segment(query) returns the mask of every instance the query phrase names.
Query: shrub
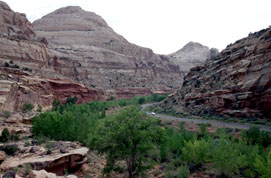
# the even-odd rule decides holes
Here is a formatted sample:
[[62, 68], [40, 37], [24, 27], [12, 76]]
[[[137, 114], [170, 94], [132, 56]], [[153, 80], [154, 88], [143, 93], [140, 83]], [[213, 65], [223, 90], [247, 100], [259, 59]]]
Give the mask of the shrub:
[[188, 178], [190, 174], [189, 167], [186, 165], [182, 165], [178, 170], [177, 178]]
[[257, 157], [254, 164], [255, 167], [257, 172], [261, 175], [261, 178], [270, 178], [271, 176], [271, 150], [269, 150], [269, 152], [267, 156], [266, 157], [262, 157], [258, 156]]
[[11, 114], [10, 111], [4, 110], [2, 113], [3, 117], [8, 118], [9, 118]]
[[18, 145], [14, 144], [10, 144], [12, 145], [6, 145], [0, 146], [0, 150], [4, 151], [7, 155], [14, 155], [14, 154], [18, 149]]
[[37, 112], [42, 112], [42, 107], [38, 104]]
[[22, 108], [23, 113], [24, 112], [28, 112], [33, 110], [32, 109], [35, 107], [30, 103], [25, 103]]
[[60, 105], [60, 101], [56, 99], [54, 99], [52, 105], [52, 111], [57, 111], [59, 109]]
[[72, 97], [68, 97], [66, 100], [66, 104], [76, 104], [76, 103], [78, 99], [75, 95], [74, 97], [70, 98]]
[[138, 101], [138, 104], [143, 104], [145, 102], [145, 98], [144, 97], [140, 97]]
[[4, 65], [4, 67], [9, 67], [9, 63], [5, 62]]
[[192, 141], [187, 142], [182, 150], [182, 152], [183, 160], [185, 161], [192, 167], [200, 166], [203, 162], [204, 163], [211, 159], [210, 158], [211, 155], [210, 150], [212, 150], [212, 147], [210, 141], [202, 140], [192, 142]]
[[239, 169], [245, 167], [247, 163], [246, 162], [246, 156], [240, 152], [240, 151], [236, 145], [225, 138], [221, 138], [216, 146], [214, 146], [212, 156], [213, 154], [212, 160], [213, 166], [218, 174], [226, 176], [230, 176], [234, 174], [234, 173], [238, 173]]
[[1, 138], [1, 142], [5, 143], [9, 141], [11, 139], [11, 135], [8, 129], [6, 128], [4, 128], [2, 132]]

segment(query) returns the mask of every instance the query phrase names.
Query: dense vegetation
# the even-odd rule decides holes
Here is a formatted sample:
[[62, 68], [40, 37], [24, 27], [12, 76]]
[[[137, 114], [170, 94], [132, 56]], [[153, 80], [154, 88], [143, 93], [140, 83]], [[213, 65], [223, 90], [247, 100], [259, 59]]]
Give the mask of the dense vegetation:
[[[153, 100], [154, 96], [148, 97], [144, 97], [144, 102], [142, 97], [137, 97], [130, 100], [115, 100], [104, 102], [95, 101], [87, 104], [75, 105], [74, 99], [69, 99], [65, 105], [61, 105], [56, 100], [52, 111], [41, 114], [34, 119], [33, 128], [33, 134], [37, 137], [45, 137], [57, 140], [62, 140], [79, 141], [90, 148], [96, 150], [101, 154], [106, 155], [107, 161], [104, 171], [105, 175], [113, 171], [118, 172], [126, 171], [129, 177], [143, 177], [148, 169], [157, 164], [163, 166], [166, 177], [187, 177], [190, 173], [198, 171], [203, 171], [223, 177], [260, 177], [264, 178], [271, 177], [271, 149], [270, 151], [271, 138], [270, 133], [261, 131], [257, 128], [252, 128], [247, 131], [243, 131], [241, 138], [235, 137], [227, 133], [222, 129], [218, 129], [216, 133], [207, 133], [207, 125], [201, 125], [200, 130], [196, 132], [190, 132], [185, 129], [183, 123], [180, 123], [179, 128], [174, 128], [166, 126], [159, 120], [150, 117], [141, 112], [138, 105]], [[123, 108], [113, 115], [106, 115], [106, 111], [111, 108], [120, 106], [125, 108]]]

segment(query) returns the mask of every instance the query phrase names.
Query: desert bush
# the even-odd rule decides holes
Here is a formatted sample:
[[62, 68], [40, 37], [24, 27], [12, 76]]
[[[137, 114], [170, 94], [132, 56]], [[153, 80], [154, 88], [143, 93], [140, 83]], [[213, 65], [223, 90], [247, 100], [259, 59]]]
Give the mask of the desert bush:
[[8, 118], [9, 118], [11, 114], [10, 111], [6, 110], [5, 109], [2, 113], [3, 117]]
[[22, 111], [24, 112], [33, 111], [31, 110], [35, 107], [30, 103], [25, 103], [22, 107]]
[[0, 138], [0, 141], [4, 143], [8, 142], [11, 138], [11, 135], [8, 129], [6, 128], [4, 128], [2, 132], [2, 134]]
[[42, 107], [39, 105], [38, 104], [37, 112], [42, 112]]

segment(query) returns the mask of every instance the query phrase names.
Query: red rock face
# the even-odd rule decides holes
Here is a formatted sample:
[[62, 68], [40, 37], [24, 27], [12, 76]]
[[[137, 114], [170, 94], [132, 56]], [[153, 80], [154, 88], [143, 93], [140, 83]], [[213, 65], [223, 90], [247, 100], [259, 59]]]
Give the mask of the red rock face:
[[185, 78], [182, 88], [165, 103], [161, 105], [166, 108], [169, 108], [173, 106], [178, 110], [184, 110], [196, 114], [218, 114], [226, 116], [247, 117], [261, 117], [270, 118], [271, 106], [271, 33], [271, 29], [269, 28], [250, 35], [246, 38], [237, 41], [233, 44], [230, 45], [217, 56], [207, 61], [207, 63], [203, 66], [192, 68]]
[[101, 100], [105, 99], [103, 91], [98, 89], [91, 89], [86, 87], [71, 80], [57, 79], [52, 79], [41, 77], [27, 73], [14, 69], [1, 69], [0, 84], [0, 99], [0, 110], [7, 110], [11, 111], [16, 110], [21, 110], [23, 103], [32, 103], [36, 108], [39, 103], [44, 109], [50, 108], [52, 103], [55, 98], [60, 100], [64, 104], [67, 98], [76, 96], [78, 99], [77, 103], [88, 102], [95, 100]]

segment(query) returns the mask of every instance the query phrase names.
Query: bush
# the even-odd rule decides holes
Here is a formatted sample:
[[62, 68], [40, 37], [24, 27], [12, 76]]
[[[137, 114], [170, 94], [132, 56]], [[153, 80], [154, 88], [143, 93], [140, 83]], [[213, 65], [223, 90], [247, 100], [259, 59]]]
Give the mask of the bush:
[[240, 152], [240, 150], [236, 145], [225, 138], [220, 138], [218, 144], [214, 146], [212, 154], [213, 156], [212, 160], [213, 166], [218, 174], [226, 176], [230, 176], [234, 174], [234, 173], [238, 173], [239, 169], [245, 167], [247, 163], [246, 162], [246, 156]]
[[1, 139], [0, 137], [1, 142], [5, 143], [9, 141], [11, 139], [11, 135], [8, 129], [6, 128], [4, 128], [2, 132]]
[[25, 103], [22, 108], [23, 113], [24, 112], [28, 112], [33, 110], [32, 109], [35, 107], [30, 103]]
[[212, 146], [210, 142], [211, 141], [200, 140], [192, 142], [192, 141], [187, 142], [182, 150], [182, 152], [183, 160], [187, 162], [192, 168], [198, 166], [202, 165], [201, 164], [209, 161], [211, 155], [210, 150], [212, 150]]
[[0, 146], [0, 150], [3, 151], [8, 155], [14, 155], [14, 154], [18, 149], [18, 145], [14, 144], [10, 144], [12, 145], [6, 145]]
[[5, 62], [4, 65], [4, 67], [9, 67], [9, 63]]
[[178, 170], [177, 178], [188, 178], [190, 174], [189, 167], [186, 165], [182, 165]]
[[145, 98], [144, 97], [140, 97], [138, 101], [139, 104], [143, 104], [145, 102]]
[[8, 118], [10, 117], [11, 113], [9, 111], [5, 110], [2, 112], [3, 117]]
[[38, 104], [37, 112], [42, 112], [42, 107], [39, 105]]
[[75, 95], [74, 97], [70, 98], [72, 97], [68, 97], [66, 100], [66, 104], [76, 104], [76, 103], [78, 99]]
[[266, 157], [262, 157], [258, 156], [257, 157], [254, 164], [255, 167], [257, 172], [261, 175], [261, 178], [270, 178], [271, 176], [271, 150], [269, 150], [269, 152], [267, 156]]

